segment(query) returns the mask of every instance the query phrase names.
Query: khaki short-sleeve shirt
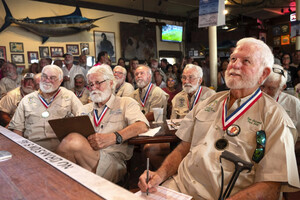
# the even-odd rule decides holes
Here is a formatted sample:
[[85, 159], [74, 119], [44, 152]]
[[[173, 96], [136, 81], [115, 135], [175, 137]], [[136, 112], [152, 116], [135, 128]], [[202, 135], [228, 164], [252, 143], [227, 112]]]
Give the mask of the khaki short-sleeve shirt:
[[125, 82], [120, 86], [120, 88], [114, 92], [117, 93], [114, 95], [121, 97], [129, 97], [132, 93], [134, 90], [133, 86], [129, 83]]
[[132, 98], [136, 100], [139, 104], [140, 108], [145, 115], [146, 113], [154, 111], [151, 109], [156, 108], [164, 108], [164, 119], [166, 119], [167, 103], [169, 96], [168, 94], [164, 92], [161, 88], [158, 87], [153, 84], [153, 86], [145, 103], [144, 108], [141, 103], [141, 99], [143, 99], [146, 93], [149, 83], [146, 87], [141, 90], [140, 89], [136, 89], [131, 95]]
[[18, 75], [16, 80], [13, 80], [7, 77], [2, 78], [0, 81], [0, 94], [2, 98], [3, 96], [3, 94], [7, 93], [12, 90], [20, 86], [21, 84], [22, 76], [20, 75]]
[[[178, 174], [174, 176], [175, 181], [180, 191], [191, 195], [196, 199], [217, 199], [220, 192], [221, 180], [221, 171], [219, 157], [223, 150], [217, 150], [215, 146], [217, 140], [223, 138], [228, 139], [228, 145], [225, 150], [229, 151], [243, 160], [254, 163], [251, 173], [241, 172], [233, 189], [231, 195], [257, 182], [268, 181], [283, 182], [282, 191], [288, 186], [300, 187], [294, 148], [294, 139], [297, 135], [296, 130], [291, 120], [283, 109], [270, 97], [263, 93], [262, 97], [238, 119], [233, 124], [240, 127], [239, 135], [230, 136], [223, 131], [222, 121], [222, 106], [225, 99], [228, 95], [228, 91], [218, 93], [205, 101], [198, 103], [194, 109], [184, 118], [176, 135], [184, 141], [191, 143], [190, 151], [181, 163], [178, 170]], [[253, 152], [256, 148], [256, 131], [264, 130], [266, 134], [266, 144], [264, 156], [261, 161], [257, 164], [252, 161]], [[222, 158], [222, 164], [224, 171], [224, 187], [225, 189], [235, 169], [233, 163]], [[241, 103], [245, 102], [250, 96], [241, 99]], [[231, 108], [236, 108], [237, 100]], [[233, 110], [228, 111], [233, 112]]]
[[[185, 117], [188, 113], [192, 107], [197, 92], [196, 91], [190, 99], [188, 97], [188, 93], [186, 93], [183, 89], [181, 92], [176, 95], [175, 96], [172, 100], [172, 106], [171, 119], [180, 119]], [[205, 86], [200, 86], [202, 87], [202, 91], [199, 98], [198, 102], [202, 101], [215, 94], [216, 92], [213, 90]]]
[[83, 88], [83, 91], [79, 92], [75, 92], [75, 89], [74, 88], [70, 90], [73, 92], [74, 92], [74, 93], [79, 99], [84, 106], [86, 104], [89, 103], [90, 92], [89, 91], [87, 88]]
[[[57, 138], [55, 134], [49, 124], [48, 120], [61, 118], [75, 115], [79, 115], [83, 110], [83, 105], [75, 95], [74, 93], [64, 87], [60, 87], [60, 91], [54, 99], [48, 108], [46, 108], [38, 97], [39, 91], [36, 91], [25, 96], [21, 101], [8, 127], [10, 129], [17, 130], [23, 132], [24, 137], [34, 142], [47, 139]], [[50, 116], [46, 117], [42, 117], [42, 113], [48, 112]]]
[[20, 87], [18, 87], [14, 89], [6, 94], [0, 101], [0, 111], [7, 113], [12, 117], [13, 116], [18, 105], [22, 98], [21, 91], [20, 92]]

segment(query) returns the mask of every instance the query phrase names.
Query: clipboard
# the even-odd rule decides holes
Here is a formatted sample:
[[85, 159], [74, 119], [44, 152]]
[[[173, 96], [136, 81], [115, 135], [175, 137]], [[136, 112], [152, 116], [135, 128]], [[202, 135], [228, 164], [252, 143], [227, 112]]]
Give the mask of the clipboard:
[[91, 123], [90, 118], [86, 115], [82, 116], [80, 116], [65, 118], [56, 119], [50, 120], [48, 121], [51, 127], [59, 140], [62, 141], [63, 138], [70, 133], [74, 132], [79, 133], [85, 137], [87, 138], [90, 135], [95, 133], [95, 131], [93, 126]]

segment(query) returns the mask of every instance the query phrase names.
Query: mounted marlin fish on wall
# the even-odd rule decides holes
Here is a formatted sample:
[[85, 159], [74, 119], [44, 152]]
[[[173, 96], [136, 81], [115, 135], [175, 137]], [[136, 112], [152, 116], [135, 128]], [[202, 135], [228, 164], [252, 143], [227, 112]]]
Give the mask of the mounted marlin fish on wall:
[[51, 17], [45, 17], [34, 19], [27, 18], [21, 19], [15, 19], [12, 15], [5, 1], [2, 0], [6, 13], [5, 22], [0, 29], [0, 33], [13, 23], [17, 24], [26, 29], [42, 37], [42, 43], [46, 42], [49, 37], [55, 37], [64, 36], [77, 33], [85, 30], [89, 30], [97, 26], [93, 24], [96, 21], [113, 15], [111, 15], [102, 17], [94, 19], [90, 19], [83, 17], [80, 10], [77, 5], [74, 12], [68, 15]]

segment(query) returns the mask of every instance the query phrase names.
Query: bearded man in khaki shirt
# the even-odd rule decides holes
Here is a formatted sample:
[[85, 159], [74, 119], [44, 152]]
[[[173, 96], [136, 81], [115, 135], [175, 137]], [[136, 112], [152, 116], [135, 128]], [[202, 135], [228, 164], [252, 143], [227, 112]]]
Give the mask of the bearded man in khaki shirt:
[[139, 104], [142, 111], [145, 115], [149, 122], [150, 121], [154, 121], [153, 107], [154, 108], [163, 108], [163, 112], [164, 119], [166, 119], [167, 103], [169, 97], [170, 96], [166, 93], [160, 88], [151, 83], [152, 77], [152, 73], [151, 69], [147, 66], [143, 65], [139, 65], [134, 74], [138, 89], [135, 90], [131, 95], [132, 98], [136, 100]]
[[160, 168], [155, 172], [150, 172], [150, 182], [146, 182], [146, 172], [140, 177], [139, 186], [144, 193], [149, 188], [149, 192], [153, 192], [159, 184], [166, 180], [168, 180], [162, 185], [190, 195], [196, 200], [209, 199], [218, 199], [224, 184], [224, 192], [235, 169], [235, 165], [230, 161], [219, 157], [226, 150], [243, 160], [254, 164], [250, 173], [242, 172], [238, 176], [228, 200], [279, 199], [279, 193], [300, 187], [294, 146], [297, 135], [295, 126], [282, 107], [275, 102], [271, 97], [260, 91], [259, 87], [270, 73], [274, 62], [274, 57], [268, 46], [260, 40], [252, 38], [244, 38], [238, 42], [236, 47], [230, 58], [230, 62], [225, 74], [226, 84], [231, 90], [220, 92], [201, 102], [184, 118], [179, 129], [176, 134], [182, 141], [165, 160]]
[[119, 182], [126, 173], [127, 171], [125, 161], [130, 159], [133, 153], [133, 146], [128, 145], [127, 140], [135, 136], [148, 130], [149, 123], [145, 117], [139, 109], [138, 103], [129, 97], [117, 97], [113, 94], [115, 83], [114, 76], [112, 70], [101, 66], [95, 66], [88, 71], [87, 75], [90, 92], [91, 103], [84, 105], [85, 111], [90, 118], [95, 130], [95, 133], [86, 138], [77, 133], [71, 133], [67, 135], [57, 149], [58, 154], [83, 167], [88, 170], [93, 172], [113, 182]]
[[125, 82], [126, 76], [127, 76], [127, 72], [125, 68], [119, 65], [114, 67], [113, 71], [116, 81], [115, 97], [116, 96], [121, 96], [119, 97], [127, 96], [127, 97], [131, 95], [131, 94], [134, 90], [133, 86], [129, 83]]
[[40, 85], [40, 90], [25, 96], [20, 102], [12, 119], [9, 124], [8, 128], [20, 135], [36, 143], [49, 150], [54, 151], [58, 145], [59, 141], [49, 124], [47, 120], [62, 118], [80, 114], [82, 110], [83, 106], [74, 93], [68, 90], [63, 87], [59, 87], [63, 79], [63, 72], [57, 65], [47, 65], [42, 70]]

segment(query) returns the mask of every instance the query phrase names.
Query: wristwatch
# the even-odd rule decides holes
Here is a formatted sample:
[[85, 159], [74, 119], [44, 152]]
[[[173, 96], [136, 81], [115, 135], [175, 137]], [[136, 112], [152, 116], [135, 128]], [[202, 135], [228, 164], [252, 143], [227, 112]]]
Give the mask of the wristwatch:
[[116, 136], [116, 144], [122, 144], [123, 140], [122, 136], [116, 131], [114, 133]]

